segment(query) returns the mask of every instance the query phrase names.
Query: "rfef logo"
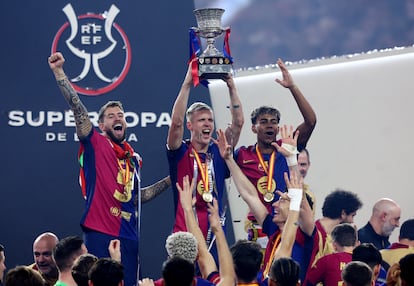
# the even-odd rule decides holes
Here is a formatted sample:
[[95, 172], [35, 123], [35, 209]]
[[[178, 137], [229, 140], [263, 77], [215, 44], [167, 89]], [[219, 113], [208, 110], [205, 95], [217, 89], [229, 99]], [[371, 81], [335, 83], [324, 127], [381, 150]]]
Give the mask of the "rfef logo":
[[71, 4], [67, 4], [63, 9], [68, 21], [61, 26], [54, 38], [52, 46], [52, 52], [61, 51], [67, 60], [70, 56], [70, 65], [65, 66], [66, 73], [70, 79], [74, 88], [78, 93], [91, 96], [97, 96], [108, 92], [114, 89], [123, 81], [129, 70], [131, 63], [131, 49], [128, 38], [123, 30], [114, 20], [121, 11], [113, 4], [109, 10], [101, 14], [89, 13], [77, 16]]

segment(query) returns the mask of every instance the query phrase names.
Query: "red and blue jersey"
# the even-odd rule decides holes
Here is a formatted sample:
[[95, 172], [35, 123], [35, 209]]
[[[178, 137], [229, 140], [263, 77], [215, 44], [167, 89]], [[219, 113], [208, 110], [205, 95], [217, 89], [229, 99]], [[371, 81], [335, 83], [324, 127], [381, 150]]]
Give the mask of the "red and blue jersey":
[[[258, 189], [258, 182], [262, 177], [267, 176], [266, 172], [261, 165], [256, 151], [256, 145], [252, 145], [247, 147], [240, 147], [235, 153], [236, 161], [240, 168], [244, 174], [254, 186]], [[276, 187], [274, 191], [277, 190], [284, 192], [286, 191], [286, 184], [284, 178], [284, 172], [287, 172], [289, 175], [289, 169], [285, 157], [281, 154], [277, 152], [275, 158], [273, 178], [276, 184]], [[279, 196], [274, 192], [274, 197], [272, 202], [266, 202], [263, 197], [263, 194], [258, 191], [259, 198], [266, 207], [271, 215], [272, 213], [272, 203], [278, 200]], [[264, 162], [269, 162], [270, 158], [270, 154], [262, 154]], [[251, 213], [249, 216], [250, 217], [254, 216]]]
[[140, 166], [139, 162], [135, 159], [135, 168], [127, 168], [125, 160], [118, 159], [108, 138], [100, 134], [94, 129], [93, 129], [88, 137], [81, 140], [81, 147], [83, 150], [83, 181], [85, 193], [86, 204], [84, 213], [81, 220], [81, 227], [113, 236], [134, 240], [138, 240], [137, 231], [137, 225], [135, 211], [134, 198], [137, 194], [137, 189], [134, 185]]
[[[296, 234], [294, 245], [293, 245], [291, 257], [300, 265], [300, 274], [299, 274], [301, 281], [304, 281], [311, 257], [310, 256], [314, 243], [315, 236], [317, 232], [315, 227], [311, 236], [307, 235], [299, 228], [297, 229]], [[280, 230], [276, 224], [272, 221], [272, 217], [269, 213], [266, 217], [263, 223], [263, 231], [269, 238], [269, 240], [265, 252], [263, 263], [263, 271], [266, 267], [266, 264], [273, 262], [272, 251], [274, 247], [279, 247], [274, 243], [280, 244], [280, 238], [281, 234]]]
[[[179, 193], [176, 187], [177, 181], [181, 187], [184, 176], [189, 175], [190, 183], [194, 176], [194, 167], [195, 157], [193, 153], [194, 151], [189, 142], [183, 142], [178, 150], [167, 150], [167, 154], [169, 165], [170, 175], [174, 197], [175, 215], [175, 220], [173, 232], [182, 231], [186, 231], [184, 213], [179, 202]], [[200, 160], [204, 165], [206, 162], [206, 157], [210, 156], [213, 166], [213, 190], [212, 195], [218, 200], [220, 215], [223, 211], [223, 195], [225, 188], [225, 179], [230, 176], [229, 170], [224, 160], [221, 156], [218, 147], [211, 142], [206, 153], [198, 153]], [[200, 168], [198, 168], [197, 180], [195, 193], [197, 202], [195, 206], [199, 225], [204, 237], [207, 237], [208, 227], [209, 229], [207, 203], [202, 199], [203, 185]]]

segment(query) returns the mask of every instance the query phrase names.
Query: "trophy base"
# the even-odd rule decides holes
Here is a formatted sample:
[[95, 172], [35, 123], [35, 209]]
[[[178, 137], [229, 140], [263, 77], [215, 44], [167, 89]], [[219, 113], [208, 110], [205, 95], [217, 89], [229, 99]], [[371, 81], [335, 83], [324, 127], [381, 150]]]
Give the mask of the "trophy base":
[[200, 57], [198, 60], [198, 73], [200, 78], [205, 79], [222, 79], [229, 74], [232, 70], [232, 66], [229, 59], [225, 57], [216, 57]]

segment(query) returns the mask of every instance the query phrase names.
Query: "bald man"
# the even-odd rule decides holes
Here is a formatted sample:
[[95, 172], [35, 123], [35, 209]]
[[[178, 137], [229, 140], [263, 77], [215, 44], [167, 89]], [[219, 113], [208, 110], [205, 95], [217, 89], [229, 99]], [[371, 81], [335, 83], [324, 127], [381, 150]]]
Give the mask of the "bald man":
[[373, 208], [371, 217], [367, 224], [363, 228], [359, 229], [358, 233], [359, 239], [361, 243], [373, 243], [378, 250], [386, 248], [390, 245], [389, 237], [395, 228], [399, 226], [399, 222], [401, 214], [401, 209], [399, 205], [393, 200], [388, 198], [382, 198], [375, 203]]
[[54, 234], [50, 232], [46, 232], [39, 235], [35, 240], [33, 244], [34, 263], [28, 267], [36, 270], [40, 272], [43, 277], [50, 286], [54, 285], [58, 279], [58, 271], [55, 263], [52, 256], [53, 250], [58, 242], [58, 237]]

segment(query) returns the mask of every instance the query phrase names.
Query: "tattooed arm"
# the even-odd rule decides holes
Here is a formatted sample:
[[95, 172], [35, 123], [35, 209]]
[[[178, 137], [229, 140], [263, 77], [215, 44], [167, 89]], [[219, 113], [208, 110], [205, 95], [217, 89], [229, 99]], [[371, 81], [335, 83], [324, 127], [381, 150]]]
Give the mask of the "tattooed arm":
[[84, 106], [76, 92], [71, 85], [67, 77], [64, 72], [63, 67], [65, 60], [61, 53], [58, 52], [51, 55], [48, 60], [49, 65], [55, 76], [58, 85], [60, 89], [63, 96], [67, 102], [74, 114], [76, 126], [76, 130], [77, 134], [80, 139], [87, 137], [91, 131], [93, 127], [92, 122], [90, 121], [86, 107]]
[[229, 106], [231, 114], [232, 120], [231, 125], [226, 128], [225, 132], [226, 138], [230, 145], [234, 147], [237, 145], [241, 132], [244, 122], [244, 117], [242, 108], [242, 104], [237, 91], [232, 75], [228, 73], [223, 80], [225, 81], [228, 87], [230, 98], [230, 106]]
[[[151, 185], [143, 188], [141, 190], [141, 199], [142, 203], [145, 203], [153, 199], [164, 191], [168, 189], [171, 185], [170, 177], [168, 176]], [[135, 199], [135, 205], [137, 205], [137, 196]]]

